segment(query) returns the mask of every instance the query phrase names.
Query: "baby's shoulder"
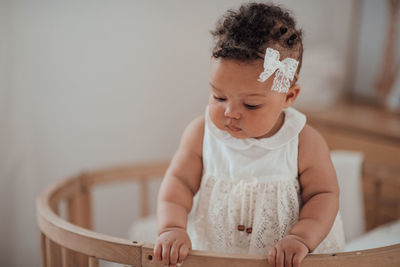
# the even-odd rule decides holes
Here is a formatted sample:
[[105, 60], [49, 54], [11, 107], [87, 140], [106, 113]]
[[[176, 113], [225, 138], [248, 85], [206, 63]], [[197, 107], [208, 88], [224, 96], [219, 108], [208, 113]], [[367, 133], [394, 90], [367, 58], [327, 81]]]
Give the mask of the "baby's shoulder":
[[315, 164], [319, 161], [330, 157], [330, 153], [329, 148], [326, 142], [320, 133], [309, 125], [307, 123], [299, 134], [298, 155], [299, 166], [310, 166]]
[[182, 136], [181, 143], [181, 147], [195, 152], [199, 154], [201, 154], [204, 134], [204, 128], [205, 120], [204, 115], [202, 115], [192, 120], [186, 127]]
[[188, 134], [196, 136], [203, 136], [205, 124], [205, 116], [203, 115], [201, 115], [192, 120], [187, 126], [185, 130], [185, 132], [188, 132]]
[[306, 124], [300, 132], [299, 135], [299, 146], [302, 145], [306, 145], [304, 146], [311, 145], [326, 145], [326, 143], [324, 139], [320, 133], [312, 127], [310, 125]]

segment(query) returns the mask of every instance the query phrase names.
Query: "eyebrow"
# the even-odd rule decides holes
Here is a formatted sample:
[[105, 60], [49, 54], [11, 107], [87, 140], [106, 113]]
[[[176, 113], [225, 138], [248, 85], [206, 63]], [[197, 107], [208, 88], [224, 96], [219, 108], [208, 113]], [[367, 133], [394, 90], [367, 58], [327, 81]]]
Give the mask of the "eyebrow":
[[[250, 97], [254, 96], [259, 97], [267, 97], [265, 96], [267, 95], [258, 93], [254, 93], [252, 94], [246, 95], [246, 97]], [[210, 86], [214, 88], [216, 90], [220, 92], [222, 92], [222, 90], [218, 88], [210, 82], [209, 81]]]
[[210, 86], [217, 90], [218, 91], [222, 91], [219, 89], [210, 82], [209, 81]]

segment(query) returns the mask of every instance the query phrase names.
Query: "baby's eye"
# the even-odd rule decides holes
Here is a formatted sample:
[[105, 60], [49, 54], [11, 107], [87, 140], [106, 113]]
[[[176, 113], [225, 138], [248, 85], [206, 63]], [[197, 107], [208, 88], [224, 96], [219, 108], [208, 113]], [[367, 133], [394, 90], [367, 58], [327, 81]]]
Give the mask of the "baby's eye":
[[244, 106], [248, 109], [252, 110], [257, 109], [261, 107], [261, 105], [254, 105], [244, 104]]
[[213, 95], [214, 99], [215, 99], [220, 102], [222, 102], [226, 100], [226, 98], [217, 97], [216, 95]]

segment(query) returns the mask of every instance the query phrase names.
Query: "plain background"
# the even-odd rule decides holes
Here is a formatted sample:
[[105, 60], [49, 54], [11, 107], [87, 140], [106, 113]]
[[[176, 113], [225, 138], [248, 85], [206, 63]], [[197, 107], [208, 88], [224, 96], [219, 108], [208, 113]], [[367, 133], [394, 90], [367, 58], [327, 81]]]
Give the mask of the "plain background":
[[[0, 266], [40, 266], [39, 232], [35, 219], [35, 197], [47, 186], [59, 180], [84, 170], [154, 160], [171, 158], [177, 147], [183, 129], [191, 119], [203, 113], [208, 97], [208, 77], [210, 52], [212, 45], [210, 31], [219, 17], [229, 8], [236, 7], [244, 1], [231, 0], [211, 1], [105, 1], [46, 1], [0, 0], [0, 234]], [[335, 88], [340, 91], [346, 79], [347, 59], [352, 36], [351, 27], [353, 2], [346, 0], [276, 1], [291, 9], [305, 33], [305, 58], [312, 58], [313, 51], [326, 51], [336, 59], [335, 68], [339, 75], [335, 79]], [[120, 236], [126, 235], [129, 225], [137, 216], [134, 199], [128, 207], [119, 206], [121, 199], [130, 200], [134, 198], [136, 188], [127, 186], [122, 188], [99, 189], [96, 193], [96, 230]], [[300, 81], [311, 85], [318, 79], [305, 64]], [[330, 61], [317, 63], [328, 71]], [[308, 88], [303, 88], [304, 96]]]
[[[385, 43], [384, 41], [387, 37], [388, 32], [387, 28], [389, 17], [389, 6], [386, 2], [384, 5], [381, 1], [368, 0], [364, 0], [363, 5], [361, 19], [361, 25], [359, 33], [358, 51], [357, 52], [356, 58], [354, 90], [357, 95], [369, 100], [382, 100], [377, 97], [376, 91], [373, 85], [382, 67], [384, 56]], [[391, 98], [398, 98], [389, 100], [391, 102], [397, 102], [397, 111], [400, 111], [400, 73], [397, 76], [397, 83], [392, 91]], [[400, 18], [397, 22], [396, 42], [395, 51], [396, 62], [400, 62]]]

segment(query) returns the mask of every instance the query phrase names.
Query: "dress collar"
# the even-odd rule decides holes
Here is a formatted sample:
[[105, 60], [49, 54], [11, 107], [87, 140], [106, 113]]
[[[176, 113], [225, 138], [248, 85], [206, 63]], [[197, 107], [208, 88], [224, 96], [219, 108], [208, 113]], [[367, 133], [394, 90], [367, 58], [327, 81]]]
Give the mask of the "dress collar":
[[240, 139], [232, 137], [228, 132], [218, 129], [215, 125], [211, 120], [209, 114], [208, 107], [207, 105], [205, 118], [206, 127], [210, 130], [211, 134], [221, 141], [230, 146], [236, 149], [243, 150], [250, 148], [254, 146], [261, 147], [270, 150], [276, 149], [288, 143], [299, 134], [302, 129], [303, 129], [306, 122], [306, 116], [293, 108], [282, 109], [285, 115], [284, 122], [280, 129], [273, 136], [265, 138], [260, 139], [252, 138]]

